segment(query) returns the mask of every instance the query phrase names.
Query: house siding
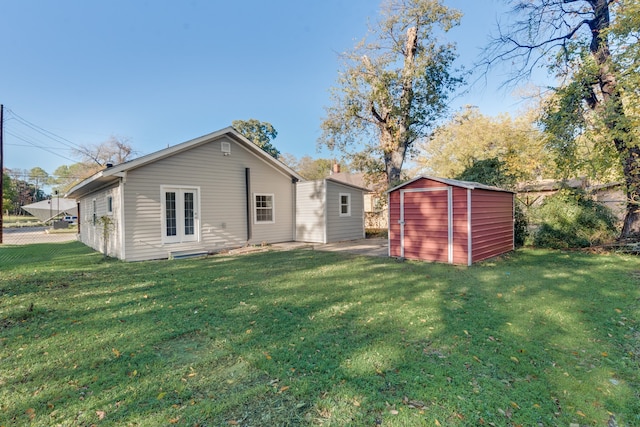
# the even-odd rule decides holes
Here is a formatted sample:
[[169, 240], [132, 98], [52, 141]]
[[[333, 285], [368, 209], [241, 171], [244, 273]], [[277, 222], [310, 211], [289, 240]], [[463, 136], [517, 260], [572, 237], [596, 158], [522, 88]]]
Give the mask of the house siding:
[[[118, 258], [122, 258], [121, 247], [122, 232], [119, 219], [121, 215], [120, 193], [121, 189], [118, 185], [107, 187], [94, 193], [89, 197], [84, 198], [80, 200], [79, 236], [79, 240], [83, 243], [97, 251], [104, 253], [105, 249], [104, 240], [105, 236], [103, 223], [100, 220], [101, 217], [111, 218], [107, 238], [106, 255]], [[107, 198], [112, 196], [112, 213], [107, 212]], [[99, 220], [94, 223], [93, 218], [94, 213], [93, 208], [94, 199], [96, 204], [96, 218]]]
[[325, 203], [326, 199], [326, 182], [322, 180], [297, 183], [296, 210], [297, 215], [296, 220], [296, 234], [295, 239], [302, 242], [321, 243], [325, 243], [326, 239], [326, 207]]
[[[327, 206], [326, 213], [326, 243], [365, 238], [364, 221], [364, 195], [363, 191], [331, 181], [326, 180], [326, 202]], [[350, 216], [340, 216], [340, 194], [350, 194]]]
[[[296, 240], [305, 242], [318, 243], [327, 243], [364, 238], [364, 190], [330, 180], [317, 180], [313, 181], [301, 182], [297, 184], [297, 203]], [[340, 216], [340, 194], [350, 194], [350, 216]]]
[[[213, 252], [246, 244], [273, 243], [293, 240], [293, 204], [294, 190], [291, 177], [279, 171], [231, 139], [221, 138], [127, 172], [124, 196], [125, 213], [124, 218], [128, 231], [124, 243], [128, 261], [168, 258], [170, 252], [194, 250]], [[161, 186], [182, 187], [194, 187], [199, 189], [200, 209], [198, 213], [199, 229], [199, 242], [163, 243]], [[254, 197], [256, 193], [274, 194], [274, 223], [256, 224], [253, 220]], [[245, 175], [246, 167], [250, 169], [250, 215], [251, 239], [248, 239], [247, 218], [246, 183]], [[221, 149], [222, 141], [231, 143], [231, 153], [225, 156]]]

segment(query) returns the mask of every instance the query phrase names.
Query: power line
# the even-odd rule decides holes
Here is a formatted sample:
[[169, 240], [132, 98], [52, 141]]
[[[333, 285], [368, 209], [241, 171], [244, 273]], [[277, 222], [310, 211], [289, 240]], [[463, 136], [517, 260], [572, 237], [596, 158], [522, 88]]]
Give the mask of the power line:
[[18, 135], [12, 132], [7, 130], [6, 133], [12, 136], [29, 144], [35, 148], [38, 148], [43, 150], [49, 153], [64, 159], [72, 162], [76, 162], [76, 160], [74, 160], [68, 157], [62, 155], [46, 147], [39, 146], [33, 143], [29, 140]]
[[14, 118], [25, 126], [39, 133], [44, 136], [64, 145], [70, 148], [78, 150], [83, 150], [82, 146], [71, 141], [54, 133], [43, 128], [25, 119], [10, 109], [6, 109], [12, 116]]

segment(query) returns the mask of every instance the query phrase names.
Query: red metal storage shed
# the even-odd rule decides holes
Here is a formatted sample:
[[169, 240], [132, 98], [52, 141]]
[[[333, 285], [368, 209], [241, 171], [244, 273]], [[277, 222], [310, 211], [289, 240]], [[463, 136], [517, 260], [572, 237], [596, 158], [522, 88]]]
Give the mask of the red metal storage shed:
[[388, 191], [389, 221], [389, 256], [466, 265], [504, 253], [514, 249], [514, 192], [473, 182], [421, 176]]

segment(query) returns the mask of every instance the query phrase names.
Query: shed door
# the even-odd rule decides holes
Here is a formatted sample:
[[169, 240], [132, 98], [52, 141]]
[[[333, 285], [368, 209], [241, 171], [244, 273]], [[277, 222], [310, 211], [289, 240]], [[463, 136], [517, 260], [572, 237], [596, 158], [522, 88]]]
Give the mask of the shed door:
[[401, 190], [400, 199], [400, 234], [401, 256], [406, 258], [453, 263], [452, 187], [433, 188]]

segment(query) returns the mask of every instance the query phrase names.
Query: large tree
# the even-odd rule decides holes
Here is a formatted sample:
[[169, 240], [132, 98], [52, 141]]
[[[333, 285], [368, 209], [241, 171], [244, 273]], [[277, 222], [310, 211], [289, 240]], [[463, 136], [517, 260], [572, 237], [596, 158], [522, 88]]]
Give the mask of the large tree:
[[86, 145], [74, 150], [75, 156], [81, 158], [83, 163], [96, 165], [102, 167], [108, 163], [119, 164], [127, 161], [137, 154], [130, 142], [128, 138], [114, 136], [110, 136], [107, 140], [95, 145]]
[[[637, 47], [631, 61], [625, 50], [637, 43], [640, 29], [637, 25], [638, 0], [518, 0], [513, 2], [512, 16], [516, 18], [511, 27], [501, 30], [488, 52], [486, 64], [490, 66], [498, 62], [507, 62], [514, 71], [512, 82], [529, 75], [541, 65], [548, 65], [559, 81], [542, 121], [550, 135], [550, 145], [562, 159], [576, 158], [577, 143], [588, 140], [600, 157], [613, 156], [626, 185], [627, 207], [621, 237], [626, 237], [640, 232], [640, 149], [632, 115], [637, 112], [638, 91], [629, 86], [625, 87], [624, 82], [634, 81], [627, 76], [638, 71]], [[631, 21], [631, 25], [617, 26], [616, 19]]]
[[381, 18], [370, 30], [370, 34], [350, 52], [342, 54], [344, 64], [336, 86], [332, 91], [333, 104], [326, 108], [326, 117], [322, 124], [323, 133], [319, 140], [320, 144], [353, 156], [357, 163], [364, 164], [363, 157], [374, 159], [369, 165], [369, 169], [384, 171], [389, 186], [401, 180], [402, 166], [413, 143], [429, 135], [435, 125], [445, 112], [449, 95], [463, 80], [453, 72], [453, 63], [456, 57], [453, 45], [440, 42], [447, 31], [459, 23], [461, 15], [459, 11], [447, 8], [440, 0], [386, 0], [383, 4]]
[[[41, 190], [43, 185], [47, 185], [52, 181], [48, 173], [43, 169], [39, 167], [33, 167], [29, 172], [28, 176], [29, 180], [35, 187], [36, 191], [36, 196]], [[39, 199], [36, 199], [37, 202]]]
[[255, 119], [251, 119], [247, 120], [234, 120], [231, 125], [240, 133], [274, 158], [278, 159], [280, 153], [271, 142], [271, 141], [277, 137], [277, 132], [271, 123], [265, 122], [261, 122]]
[[120, 164], [130, 160], [137, 154], [129, 139], [124, 137], [111, 136], [107, 140], [95, 145], [86, 144], [74, 150], [74, 156], [82, 161], [69, 165], [62, 165], [55, 170], [49, 180], [59, 192], [63, 194], [78, 182], [92, 175], [105, 168], [109, 163], [116, 164]]

